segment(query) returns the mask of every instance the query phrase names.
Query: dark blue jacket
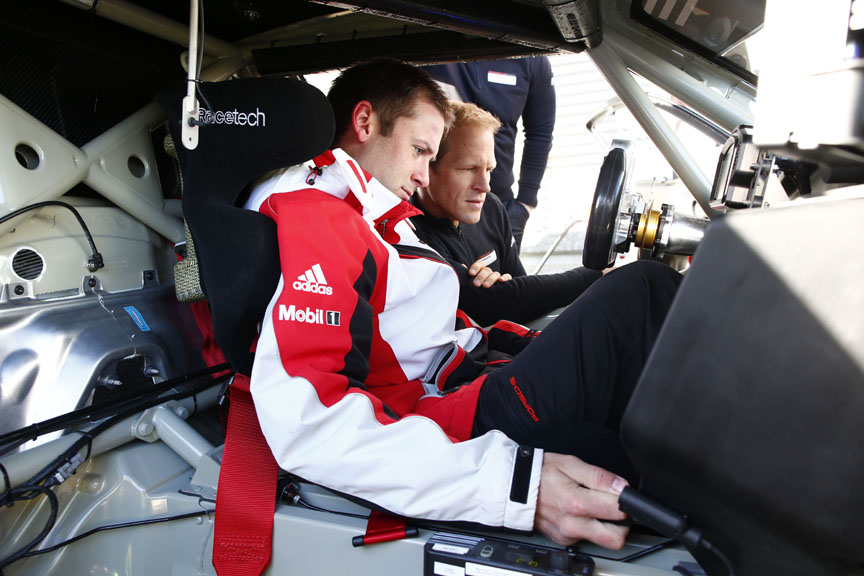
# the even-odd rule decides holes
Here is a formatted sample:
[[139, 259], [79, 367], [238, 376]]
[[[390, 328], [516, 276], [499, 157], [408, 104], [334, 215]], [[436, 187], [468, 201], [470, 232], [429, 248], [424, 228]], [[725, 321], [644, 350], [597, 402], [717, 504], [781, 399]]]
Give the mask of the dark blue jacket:
[[453, 85], [464, 102], [472, 102], [495, 115], [503, 124], [495, 139], [496, 168], [491, 175], [491, 189], [504, 203], [514, 197], [512, 188], [515, 178], [513, 168], [517, 122], [521, 116], [525, 135], [517, 200], [531, 206], [537, 206], [537, 195], [551, 148], [556, 109], [555, 93], [549, 59], [545, 56], [469, 62], [430, 66], [425, 69], [437, 80]]

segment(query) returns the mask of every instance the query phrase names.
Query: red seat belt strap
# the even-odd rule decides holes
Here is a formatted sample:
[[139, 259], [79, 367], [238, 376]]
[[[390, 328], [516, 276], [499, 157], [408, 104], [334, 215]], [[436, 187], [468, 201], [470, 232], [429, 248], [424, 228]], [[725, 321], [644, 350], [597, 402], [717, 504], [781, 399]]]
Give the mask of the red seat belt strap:
[[366, 532], [364, 535], [352, 537], [352, 545], [355, 547], [413, 537], [417, 536], [419, 532], [415, 527], [407, 527], [406, 519], [372, 509], [368, 520]]
[[219, 576], [259, 576], [270, 563], [278, 466], [262, 434], [249, 389], [249, 377], [237, 373], [231, 386], [228, 424], [218, 486], [215, 518], [213, 564]]

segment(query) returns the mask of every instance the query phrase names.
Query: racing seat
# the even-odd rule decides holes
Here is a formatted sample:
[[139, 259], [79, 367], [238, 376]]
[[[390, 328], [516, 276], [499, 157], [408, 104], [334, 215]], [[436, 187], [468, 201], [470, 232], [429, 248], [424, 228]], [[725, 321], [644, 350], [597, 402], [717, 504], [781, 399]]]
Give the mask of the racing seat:
[[[210, 122], [200, 126], [198, 147], [191, 151], [175, 146], [183, 180], [183, 211], [196, 256], [202, 289], [209, 303], [214, 339], [236, 376], [231, 388], [231, 407], [219, 483], [213, 560], [220, 574], [259, 573], [269, 562], [277, 466], [261, 433], [248, 389], [258, 325], [278, 284], [280, 268], [275, 222], [265, 216], [242, 208], [248, 186], [267, 172], [314, 158], [330, 146], [336, 126], [329, 102], [318, 89], [298, 80], [283, 78], [252, 78], [201, 85], [202, 120]], [[180, 128], [182, 91], [176, 89], [163, 92], [157, 97], [168, 114], [173, 142], [181, 142]], [[253, 542], [246, 535], [257, 531], [266, 535]], [[230, 440], [246, 434], [242, 448]]]
[[[183, 179], [183, 213], [194, 243], [204, 293], [210, 304], [215, 339], [231, 367], [237, 372], [250, 374], [253, 355], [250, 349], [257, 335], [256, 327], [279, 281], [279, 264], [275, 222], [263, 215], [243, 209], [241, 195], [250, 183], [267, 172], [313, 158], [331, 146], [334, 129], [333, 113], [325, 96], [316, 88], [298, 80], [283, 78], [254, 78], [202, 84], [200, 89], [206, 98], [212, 123], [200, 126], [198, 147], [192, 151], [175, 145]], [[180, 90], [169, 90], [158, 97], [170, 117], [170, 129], [174, 142], [180, 143]]]
[[858, 234], [853, 223], [864, 219], [864, 199], [812, 199], [796, 205], [731, 213], [712, 222], [669, 313], [622, 421], [622, 440], [643, 481], [640, 490], [679, 515], [672, 523], [662, 519], [647, 505], [643, 511], [648, 523], [676, 524], [668, 535], [680, 537], [686, 524], [699, 530], [681, 538], [710, 575], [802, 574], [845, 575], [864, 565], [864, 462], [862, 458], [864, 397], [864, 261], [851, 254], [828, 259], [837, 246], [852, 245]]

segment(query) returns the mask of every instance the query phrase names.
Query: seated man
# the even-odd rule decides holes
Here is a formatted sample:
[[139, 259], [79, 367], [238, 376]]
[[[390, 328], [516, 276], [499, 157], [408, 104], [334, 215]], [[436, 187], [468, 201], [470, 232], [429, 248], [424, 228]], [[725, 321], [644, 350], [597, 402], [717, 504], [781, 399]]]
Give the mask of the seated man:
[[[627, 471], [616, 433], [622, 413], [680, 281], [680, 274], [653, 261], [634, 264], [604, 278], [537, 337], [471, 327], [456, 330], [458, 281], [451, 265], [417, 238], [407, 218], [418, 212], [408, 201], [416, 189], [427, 185], [429, 165], [451, 120], [447, 100], [425, 71], [394, 60], [378, 60], [348, 68], [334, 81], [328, 96], [336, 116], [334, 149], [307, 163], [278, 171], [254, 189], [246, 205], [276, 220], [282, 277], [263, 320], [249, 386], [262, 432], [278, 464], [285, 470], [398, 515], [441, 521], [460, 521], [520, 530], [538, 529], [557, 542], [568, 545], [584, 537], [609, 548], [621, 548], [628, 529], [613, 522], [624, 518], [616, 502], [627, 481], [600, 465]], [[493, 356], [486, 346], [510, 343], [510, 351], [523, 348], [509, 363], [504, 355]]]
[[411, 202], [425, 213], [412, 218], [419, 237], [451, 262], [459, 275], [460, 283], [459, 308], [481, 325], [490, 325], [499, 320], [505, 319], [524, 324], [569, 304], [595, 281], [601, 277], [601, 272], [580, 267], [563, 273], [527, 276], [519, 258], [505, 211], [499, 199], [490, 192], [490, 175], [495, 166], [494, 135], [501, 123], [490, 113], [472, 104], [451, 101], [455, 122], [442, 141], [438, 155], [430, 164], [429, 186], [418, 190]]

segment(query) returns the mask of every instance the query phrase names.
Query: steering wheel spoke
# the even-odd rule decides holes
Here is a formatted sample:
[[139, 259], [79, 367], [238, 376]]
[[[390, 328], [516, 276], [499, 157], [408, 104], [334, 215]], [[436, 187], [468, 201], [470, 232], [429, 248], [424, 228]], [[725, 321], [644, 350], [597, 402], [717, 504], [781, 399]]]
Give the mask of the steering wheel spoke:
[[591, 269], [602, 270], [613, 265], [615, 258], [615, 243], [617, 222], [621, 200], [626, 179], [626, 158], [624, 150], [616, 147], [611, 149], [602, 163], [587, 228], [583, 250], [583, 265]]

